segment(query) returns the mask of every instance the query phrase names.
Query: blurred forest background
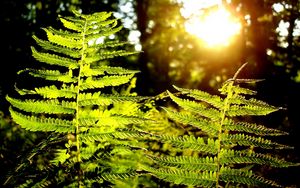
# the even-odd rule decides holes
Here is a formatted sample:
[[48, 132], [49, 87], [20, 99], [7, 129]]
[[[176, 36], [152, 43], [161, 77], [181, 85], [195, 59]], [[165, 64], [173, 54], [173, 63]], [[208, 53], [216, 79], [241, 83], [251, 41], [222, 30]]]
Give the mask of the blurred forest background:
[[[258, 93], [258, 98], [264, 100], [270, 104], [287, 108], [264, 119], [269, 127], [277, 128], [289, 132], [290, 136], [286, 136], [279, 142], [293, 146], [294, 150], [284, 151], [284, 157], [289, 161], [300, 162], [300, 111], [300, 2], [296, 0], [239, 0], [223, 1], [230, 11], [241, 22], [241, 30], [229, 44], [225, 46], [211, 47], [195, 36], [187, 32], [185, 25], [193, 11], [204, 11], [215, 7], [210, 7], [205, 0], [13, 0], [1, 0], [0, 4], [1, 24], [1, 57], [0, 80], [0, 109], [1, 113], [0, 126], [0, 154], [1, 178], [6, 173], [5, 171], [14, 167], [15, 161], [22, 152], [38, 142], [42, 135], [30, 133], [21, 129], [10, 120], [8, 112], [8, 104], [5, 100], [5, 95], [13, 91], [17, 71], [35, 63], [31, 55], [30, 47], [33, 43], [32, 35], [37, 34], [41, 27], [54, 26], [59, 22], [55, 19], [58, 14], [69, 15], [72, 9], [80, 10], [84, 13], [92, 13], [98, 11], [113, 11], [115, 17], [120, 18], [120, 24], [124, 25], [124, 29], [116, 35], [109, 36], [124, 41], [128, 41], [132, 44], [128, 48], [142, 52], [137, 55], [126, 58], [128, 62], [124, 62], [124, 66], [140, 70], [137, 80], [136, 92], [142, 95], [151, 96], [156, 95], [168, 89], [172, 90], [172, 84], [182, 87], [200, 89], [215, 94], [223, 82], [232, 77], [237, 69], [245, 62], [249, 64], [241, 73], [240, 78], [262, 78], [266, 80], [254, 86]], [[300, 171], [297, 167], [286, 169], [279, 169], [283, 183], [300, 186]]]

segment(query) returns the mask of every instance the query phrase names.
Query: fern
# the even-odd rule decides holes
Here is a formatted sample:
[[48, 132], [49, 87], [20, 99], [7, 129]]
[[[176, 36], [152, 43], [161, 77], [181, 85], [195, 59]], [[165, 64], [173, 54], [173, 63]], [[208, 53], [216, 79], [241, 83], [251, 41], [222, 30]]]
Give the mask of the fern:
[[[109, 59], [120, 56], [127, 56], [136, 53], [118, 49], [126, 44], [126, 42], [110, 41], [98, 44], [96, 39], [114, 34], [120, 30], [122, 26], [117, 26], [117, 19], [111, 19], [111, 13], [103, 12], [87, 15], [74, 11], [74, 17], [58, 17], [62, 24], [62, 29], [57, 29], [50, 27], [43, 29], [48, 39], [44, 40], [36, 36], [32, 36], [38, 45], [31, 48], [33, 58], [42, 63], [39, 69], [29, 68], [19, 71], [19, 74], [26, 74], [32, 77], [37, 84], [32, 88], [15, 88], [19, 96], [6, 96], [7, 101], [11, 104], [10, 111], [12, 118], [25, 129], [30, 131], [51, 132], [68, 138], [65, 143], [60, 142], [55, 148], [54, 155], [46, 156], [51, 164], [58, 167], [50, 173], [42, 173], [38, 167], [30, 178], [19, 187], [50, 186], [90, 186], [96, 183], [100, 184], [114, 181], [119, 178], [123, 179], [136, 175], [138, 157], [142, 157], [137, 140], [145, 137], [146, 133], [139, 132], [135, 125], [141, 126], [149, 120], [142, 118], [143, 114], [137, 102], [145, 98], [133, 96], [129, 93], [121, 94], [120, 89], [130, 83], [137, 71], [118, 67], [112, 67], [107, 64]], [[121, 156], [113, 149], [122, 146], [139, 149], [127, 149], [128, 152]], [[132, 166], [125, 167], [125, 163], [132, 163]], [[15, 173], [21, 173], [17, 169]], [[19, 181], [16, 179], [14, 185]]]
[[[202, 91], [175, 87], [184, 97], [179, 97], [169, 92], [168, 93], [171, 99], [184, 110], [179, 112], [167, 108], [163, 108], [167, 113], [170, 119], [176, 122], [192, 126], [194, 129], [203, 132], [200, 136], [187, 135], [183, 136], [170, 136], [164, 135], [159, 137], [165, 142], [182, 151], [184, 155], [180, 156], [163, 156], [149, 155], [149, 158], [156, 162], [157, 167], [143, 167], [148, 171], [159, 178], [178, 184], [193, 185], [208, 187], [218, 187], [228, 185], [238, 186], [242, 184], [259, 187], [270, 186], [280, 186], [274, 181], [266, 179], [256, 174], [250, 170], [249, 166], [254, 165], [268, 165], [272, 167], [289, 167], [297, 164], [280, 159], [270, 152], [274, 149], [288, 149], [291, 147], [274, 142], [265, 136], [272, 136], [287, 135], [287, 133], [279, 130], [268, 128], [262, 125], [240, 121], [241, 117], [246, 116], [260, 116], [267, 115], [280, 109], [250, 96], [256, 95], [256, 91], [241, 87], [238, 83], [244, 81], [257, 81], [255, 80], [240, 80], [236, 78], [240, 69], [233, 78], [224, 83], [220, 91], [225, 97], [216, 96]], [[192, 156], [186, 155], [192, 151]]]

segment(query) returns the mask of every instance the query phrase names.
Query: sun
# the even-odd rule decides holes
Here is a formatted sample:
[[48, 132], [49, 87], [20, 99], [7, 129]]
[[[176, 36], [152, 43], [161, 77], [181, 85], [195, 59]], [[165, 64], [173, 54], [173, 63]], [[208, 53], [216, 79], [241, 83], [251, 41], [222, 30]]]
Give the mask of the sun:
[[200, 17], [196, 16], [191, 17], [185, 24], [185, 28], [187, 32], [191, 34], [196, 36], [203, 41], [210, 47], [221, 46], [228, 46], [234, 37], [234, 36], [238, 35], [241, 29], [241, 24], [224, 8], [221, 7], [212, 11], [207, 14]]

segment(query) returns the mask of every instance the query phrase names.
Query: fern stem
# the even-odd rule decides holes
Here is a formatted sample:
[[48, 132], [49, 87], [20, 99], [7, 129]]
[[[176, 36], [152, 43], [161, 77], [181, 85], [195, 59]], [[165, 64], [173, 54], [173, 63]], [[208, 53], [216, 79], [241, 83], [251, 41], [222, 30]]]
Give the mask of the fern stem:
[[248, 63], [244, 63], [238, 70], [235, 74], [232, 79], [229, 79], [230, 83], [228, 83], [227, 91], [227, 95], [225, 99], [224, 100], [224, 108], [221, 115], [221, 120], [218, 135], [218, 146], [217, 161], [217, 165], [216, 182], [216, 188], [220, 187], [219, 186], [220, 176], [220, 161], [221, 155], [220, 157], [221, 147], [222, 135], [223, 131], [223, 127], [226, 116], [226, 112], [229, 110], [230, 106], [229, 100], [233, 97], [233, 92], [232, 87], [235, 82], [235, 81], [237, 78], [237, 77], [242, 70], [247, 64]]
[[223, 110], [221, 114], [221, 118], [218, 135], [218, 142], [217, 159], [217, 165], [216, 182], [216, 188], [220, 187], [219, 186], [220, 176], [220, 162], [221, 158], [220, 154], [221, 150], [221, 145], [223, 129], [224, 122], [226, 117], [226, 113], [229, 109], [230, 108], [230, 104], [229, 101], [231, 97], [232, 99], [233, 94], [232, 89], [232, 85], [233, 87], [234, 82], [230, 82], [228, 86], [228, 91], [226, 98], [224, 100], [224, 106]]
[[79, 109], [80, 111], [79, 98], [80, 90], [81, 78], [82, 64], [84, 60], [85, 57], [84, 54], [86, 50], [85, 40], [85, 36], [87, 24], [87, 20], [86, 19], [82, 35], [82, 45], [81, 58], [79, 62], [80, 63], [78, 76], [77, 79], [77, 88], [76, 107], [76, 133], [75, 131], [76, 139], [77, 157], [77, 161], [79, 165], [78, 185], [79, 188], [81, 187], [81, 180], [83, 173], [81, 172], [80, 165], [81, 160], [80, 145], [80, 139], [79, 132], [80, 134], [79, 119]]

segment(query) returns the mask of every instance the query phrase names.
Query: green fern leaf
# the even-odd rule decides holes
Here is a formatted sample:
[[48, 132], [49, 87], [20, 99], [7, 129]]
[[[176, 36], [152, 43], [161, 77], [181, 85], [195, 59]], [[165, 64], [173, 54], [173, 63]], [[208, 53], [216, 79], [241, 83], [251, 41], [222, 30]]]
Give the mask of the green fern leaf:
[[74, 60], [69, 58], [62, 57], [54, 54], [45, 53], [36, 51], [34, 47], [31, 47], [33, 57], [37, 60], [44, 63], [52, 65], [64, 66], [65, 67], [73, 69], [78, 67], [78, 63]]
[[84, 21], [80, 19], [72, 17], [63, 17], [59, 16], [59, 18], [63, 25], [67, 28], [74, 31], [82, 33], [81, 32], [83, 31]]
[[227, 110], [227, 115], [231, 117], [236, 116], [247, 116], [245, 115], [252, 116], [262, 116], [267, 115], [271, 113], [279, 110], [279, 108], [272, 107], [268, 107], [264, 106], [265, 107], [257, 106], [251, 106], [247, 105], [243, 106], [237, 105], [232, 105], [228, 111]]
[[123, 50], [119, 50], [117, 51], [101, 51], [97, 54], [93, 54], [93, 56], [87, 57], [85, 58], [84, 63], [85, 64], [92, 64], [106, 59], [110, 59], [116, 57], [123, 56], [127, 56], [136, 54], [138, 52], [130, 52]]
[[39, 46], [46, 50], [50, 50], [57, 53], [60, 53], [73, 58], [80, 58], [81, 56], [81, 55], [80, 51], [68, 48], [63, 48], [60, 46], [55, 45], [52, 43], [48, 41], [42, 40], [38, 38], [35, 36], [33, 36], [33, 38]]
[[[54, 29], [54, 28], [50, 26], [51, 27], [45, 28], [42, 29], [47, 33], [52, 33], [53, 35], [62, 37], [66, 39], [74, 40], [79, 42], [83, 42], [82, 40], [83, 36], [76, 32], [72, 32], [67, 30], [58, 29], [60, 30]], [[80, 45], [82, 48], [82, 43]]]
[[109, 105], [113, 103], [116, 103], [128, 101], [136, 102], [140, 100], [146, 99], [146, 97], [142, 97], [118, 95], [113, 95], [101, 94], [101, 92], [96, 92], [94, 93], [82, 93], [78, 95], [78, 104], [81, 106], [99, 105], [103, 106], [105, 105]]
[[[222, 94], [227, 95], [228, 93], [229, 92], [233, 91], [236, 95], [241, 95], [239, 94], [246, 95], [256, 95], [257, 93], [256, 91], [248, 89], [248, 88], [241, 87], [237, 85], [236, 86], [231, 84], [231, 82], [228, 82], [224, 84], [219, 90], [221, 93]], [[228, 90], [232, 90], [230, 91]]]
[[[118, 19], [111, 19], [109, 20], [103, 21], [99, 21], [93, 22], [95, 21], [88, 22], [87, 31], [86, 30], [87, 35], [90, 35], [95, 33], [99, 33], [104, 30], [107, 30], [108, 28], [112, 28], [116, 27], [118, 22], [117, 23]], [[103, 36], [105, 36], [104, 34]], [[98, 27], [95, 27], [96, 26]]]
[[244, 132], [258, 135], [263, 136], [276, 136], [285, 135], [289, 134], [285, 132], [280, 130], [268, 128], [264, 126], [260, 125], [257, 125], [253, 123], [243, 122], [242, 121], [236, 122], [230, 119], [225, 119], [224, 125], [224, 129], [227, 130], [231, 131]]
[[11, 108], [10, 107], [10, 112], [12, 117], [16, 123], [22, 126], [22, 128], [32, 131], [46, 131], [44, 132], [52, 131], [62, 133], [72, 133], [74, 130], [74, 125], [73, 121], [66, 120], [53, 118], [41, 118], [33, 116], [30, 116], [24, 115], [15, 111]]
[[137, 130], [127, 129], [118, 129], [120, 128], [116, 129], [112, 132], [104, 132], [100, 133], [97, 129], [89, 129], [87, 133], [83, 132], [82, 135], [82, 139], [90, 141], [101, 141], [115, 139], [121, 139], [125, 140], [126, 139], [143, 138], [149, 136], [147, 133], [138, 131]]
[[260, 100], [255, 99], [253, 98], [247, 99], [243, 96], [240, 95], [236, 96], [235, 97], [230, 99], [229, 102], [229, 103], [233, 104], [242, 105], [251, 106], [255, 106], [263, 108], [267, 108], [276, 109], [276, 107], [270, 105], [265, 102], [264, 102]]
[[129, 75], [113, 76], [105, 76], [101, 78], [97, 79], [91, 79], [90, 77], [86, 79], [81, 81], [82, 82], [80, 85], [80, 90], [94, 89], [99, 88], [103, 88], [109, 86], [118, 86], [127, 83], [133, 78], [134, 74]]
[[81, 17], [82, 17], [88, 21], [86, 22], [92, 22], [96, 21], [101, 22], [107, 20], [110, 16], [111, 18], [112, 12], [97, 12], [90, 15], [79, 14], [75, 12], [73, 12], [77, 15]]
[[[97, 30], [99, 29], [94, 29], [92, 30], [92, 34], [87, 33], [87, 38], [85, 39], [89, 40], [96, 39], [100, 37], [107, 36], [109, 36], [118, 32], [124, 27], [120, 26], [119, 27], [107, 29], [103, 29]], [[96, 31], [96, 35], [95, 33]], [[97, 33], [98, 32], [100, 33]]]
[[62, 87], [60, 88], [58, 88], [54, 85], [36, 88], [34, 90], [20, 89], [16, 88], [16, 91], [21, 95], [32, 95], [36, 94], [41, 96], [44, 98], [56, 99], [57, 98], [76, 98], [77, 94], [76, 92], [77, 90], [77, 86], [74, 86], [72, 83], [70, 86], [62, 85]]
[[128, 45], [128, 42], [112, 41], [108, 41], [104, 43], [94, 44], [88, 49], [87, 50], [88, 53], [95, 52], [97, 52], [99, 50], [108, 48], [112, 48], [126, 45], [127, 43]]
[[83, 66], [81, 74], [83, 75], [81, 76], [88, 76], [86, 77], [93, 76], [99, 76], [107, 74], [112, 75], [122, 75], [135, 74], [140, 72], [138, 71], [125, 69], [120, 67], [117, 67], [101, 66], [91, 68], [87, 65], [86, 65], [84, 66]]
[[142, 168], [157, 177], [161, 179], [163, 179], [170, 182], [174, 182], [175, 184], [194, 185], [206, 187], [215, 187], [216, 181], [216, 173], [214, 172], [202, 172], [173, 169], [161, 168], [158, 169], [144, 166]]
[[[82, 42], [84, 42], [80, 39], [76, 39], [78, 40], [69, 37], [65, 37], [60, 35], [56, 35], [51, 32], [47, 29], [44, 29], [45, 33], [46, 32], [48, 40], [53, 43], [58, 45], [61, 46], [73, 49], [81, 49], [82, 47]], [[78, 33], [78, 37], [75, 38], [79, 38], [80, 35]]]
[[134, 117], [130, 116], [131, 117], [121, 116], [101, 116], [97, 117], [91, 116], [86, 116], [82, 118], [79, 118], [79, 122], [81, 126], [85, 126], [89, 127], [90, 126], [109, 127], [112, 129], [117, 128], [125, 128], [125, 125], [136, 124], [140, 124], [145, 122], [147, 120], [138, 117]]
[[27, 112], [39, 113], [58, 114], [73, 114], [75, 111], [76, 107], [76, 103], [74, 102], [61, 101], [61, 102], [57, 100], [30, 100], [32, 99], [23, 100], [15, 99], [8, 96], [6, 98], [11, 104], [13, 106]]
[[169, 157], [164, 157], [148, 156], [157, 163], [158, 163], [164, 166], [175, 167], [182, 169], [197, 171], [217, 171], [217, 166], [216, 164], [217, 158], [209, 157], [208, 156], [203, 158], [188, 156], [178, 156], [174, 157], [168, 156]]
[[242, 146], [253, 146], [262, 148], [267, 149], [288, 149], [289, 147], [284, 145], [273, 142], [271, 140], [265, 139], [261, 137], [251, 136], [243, 134], [231, 134], [227, 135], [223, 135], [222, 139], [222, 143], [226, 145], [234, 145], [236, 144]]
[[220, 153], [221, 154], [221, 158], [220, 160], [221, 164], [251, 164], [268, 165], [274, 167], [280, 168], [284, 167], [288, 167], [297, 165], [297, 164], [285, 161], [285, 160], [277, 158], [267, 154], [263, 154], [251, 152], [245, 152], [239, 151], [222, 149]]
[[70, 154], [67, 151], [67, 149], [57, 149], [55, 152], [56, 157], [52, 160], [50, 162], [55, 165], [57, 166], [57, 165], [65, 163], [67, 159], [68, 160], [70, 158]]
[[265, 187], [273, 186], [276, 187], [280, 187], [276, 182], [269, 180], [264, 179], [263, 177], [259, 176], [253, 174], [252, 171], [248, 171], [236, 169], [232, 169], [227, 167], [222, 167], [220, 170], [220, 176], [221, 180], [225, 182], [229, 182], [240, 183], [252, 186]]
[[209, 135], [209, 136], [213, 137], [217, 136], [218, 132], [218, 125], [217, 125], [213, 122], [207, 120], [203, 118], [194, 116], [195, 115], [184, 113], [180, 113], [169, 110], [167, 108], [163, 108], [167, 113], [169, 117], [170, 118], [180, 123], [187, 124], [189, 124], [203, 131]]
[[43, 87], [37, 88], [36, 87], [34, 93], [42, 96], [45, 98], [72, 98], [72, 99], [76, 98], [77, 94], [76, 95], [77, 86], [74, 86], [73, 84], [69, 86], [63, 85], [59, 90], [55, 85]]
[[163, 135], [165, 136], [161, 136], [161, 139], [165, 142], [169, 143], [175, 146], [185, 149], [192, 149], [196, 151], [199, 151], [212, 154], [216, 154], [218, 150], [218, 143], [216, 142], [212, 139], [208, 138], [206, 142], [202, 137], [195, 138], [194, 136], [185, 136], [181, 137], [169, 136]]
[[218, 109], [223, 109], [224, 106], [223, 99], [218, 96], [214, 95], [210, 95], [210, 94], [200, 90], [192, 89], [194, 90], [181, 88], [174, 86], [176, 90], [177, 90], [188, 96], [195, 98], [197, 100], [203, 101], [217, 108]]
[[105, 173], [100, 175], [102, 176], [100, 176], [103, 180], [110, 181], [123, 179], [127, 179], [131, 177], [137, 176], [139, 174], [135, 172], [130, 172], [128, 173]]
[[[111, 19], [107, 20], [98, 20], [94, 21], [96, 20], [90, 21], [88, 19], [87, 24], [87, 35], [89, 35], [95, 33], [99, 33], [103, 30], [105, 30], [115, 28], [118, 24], [118, 19]], [[96, 26], [98, 27], [95, 27]]]
[[47, 80], [54, 81], [58, 81], [68, 83], [72, 83], [76, 82], [76, 78], [74, 78], [68, 73], [61, 73], [60, 71], [56, 70], [43, 70], [29, 69], [25, 69], [21, 71], [19, 71], [19, 75], [20, 74], [24, 72], [29, 72], [29, 76], [30, 75], [34, 77], [41, 78]]
[[210, 108], [204, 105], [203, 104], [188, 100], [189, 99], [181, 99], [175, 96], [169, 92], [168, 93], [169, 95], [172, 100], [180, 106], [186, 110], [196, 113], [200, 115], [208, 118], [214, 120], [219, 120], [221, 116], [220, 112], [218, 110]]

